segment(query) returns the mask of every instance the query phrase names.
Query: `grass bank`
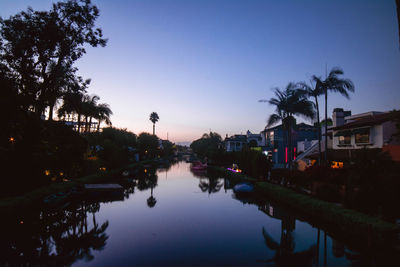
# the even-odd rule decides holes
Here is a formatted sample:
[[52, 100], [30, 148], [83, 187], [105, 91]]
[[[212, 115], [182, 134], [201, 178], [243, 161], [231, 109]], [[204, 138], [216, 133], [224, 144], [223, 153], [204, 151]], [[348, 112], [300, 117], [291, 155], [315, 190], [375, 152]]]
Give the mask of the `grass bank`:
[[334, 203], [323, 201], [307, 195], [301, 194], [287, 188], [267, 182], [258, 181], [255, 179], [242, 174], [237, 174], [218, 167], [212, 168], [222, 173], [228, 178], [232, 179], [236, 182], [240, 181], [246, 181], [251, 182], [255, 185], [255, 189], [257, 193], [292, 209], [299, 213], [313, 224], [318, 224], [324, 226], [320, 228], [332, 229], [334, 232], [346, 235], [347, 237], [359, 239], [371, 243], [373, 242], [381, 244], [396, 239], [396, 235], [399, 231], [399, 226], [385, 221], [377, 217], [372, 216], [353, 210], [345, 208]]
[[30, 207], [35, 204], [40, 205], [44, 197], [59, 192], [68, 192], [71, 188], [85, 184], [110, 182], [114, 180], [120, 176], [121, 172], [128, 169], [132, 169], [136, 168], [141, 167], [146, 164], [152, 164], [156, 162], [149, 160], [151, 161], [144, 161], [131, 164], [122, 168], [101, 172], [85, 176], [66, 182], [59, 182], [51, 184], [46, 186], [40, 187], [32, 191], [22, 195], [18, 196], [9, 197], [0, 199], [0, 212], [9, 212], [24, 208]]

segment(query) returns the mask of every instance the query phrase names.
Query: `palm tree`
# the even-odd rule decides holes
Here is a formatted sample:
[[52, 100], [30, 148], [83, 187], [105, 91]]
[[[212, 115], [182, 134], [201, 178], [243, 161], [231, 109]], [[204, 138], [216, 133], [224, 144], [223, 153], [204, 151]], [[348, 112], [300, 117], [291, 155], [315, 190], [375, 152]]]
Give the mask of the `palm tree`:
[[[344, 74], [343, 70], [339, 67], [335, 67], [331, 69], [331, 70], [325, 80], [323, 80], [319, 77], [313, 76], [314, 81], [316, 82], [316, 86], [320, 91], [324, 93], [325, 97], [325, 122], [328, 121], [327, 108], [328, 95], [328, 91], [337, 92], [349, 99], [349, 92], [354, 92], [354, 86], [353, 82], [349, 79], [343, 79], [339, 77], [339, 76]], [[327, 144], [328, 140], [327, 129], [327, 123], [323, 126], [325, 127], [325, 163], [327, 163]]]
[[82, 115], [84, 112], [84, 108], [85, 96], [83, 93], [79, 92], [71, 92], [73, 93], [68, 93], [63, 96], [63, 104], [58, 110], [58, 117], [64, 117], [64, 119], [66, 115], [70, 115], [74, 116], [75, 113], [77, 116], [77, 131], [80, 132], [81, 124], [81, 119]]
[[156, 112], [152, 112], [150, 115], [149, 121], [150, 120], [153, 124], [153, 135], [155, 135], [155, 123], [158, 122], [159, 118], [158, 114]]
[[314, 75], [311, 81], [310, 80], [310, 85], [304, 82], [299, 83], [299, 84], [304, 92], [305, 95], [310, 98], [314, 98], [315, 102], [314, 104], [316, 112], [317, 123], [318, 133], [318, 162], [320, 165], [321, 161], [321, 136], [320, 121], [319, 108], [318, 97], [323, 94], [323, 93], [320, 88], [316, 86], [316, 79], [317, 79]]
[[92, 122], [92, 118], [96, 116], [97, 110], [97, 101], [100, 100], [100, 97], [96, 95], [90, 95], [92, 96], [85, 95], [84, 99], [83, 108], [84, 106], [85, 124], [85, 132], [90, 132], [90, 130]]
[[113, 113], [110, 108], [108, 104], [104, 103], [97, 105], [97, 109], [95, 118], [98, 120], [97, 131], [99, 131], [101, 122], [103, 121], [108, 125], [112, 125], [110, 118], [110, 117]]
[[294, 116], [300, 116], [312, 119], [315, 115], [312, 102], [309, 101], [306, 97], [303, 90], [300, 90], [298, 85], [293, 83], [289, 83], [283, 91], [278, 88], [274, 88], [275, 99], [274, 97], [268, 100], [259, 100], [259, 102], [267, 102], [270, 104], [275, 106], [275, 113], [270, 115], [268, 120], [267, 127], [269, 127], [281, 121], [282, 123], [283, 129], [287, 131], [287, 144], [288, 150], [289, 166], [291, 166], [292, 155], [291, 151], [292, 141], [292, 128], [295, 124], [295, 120]]

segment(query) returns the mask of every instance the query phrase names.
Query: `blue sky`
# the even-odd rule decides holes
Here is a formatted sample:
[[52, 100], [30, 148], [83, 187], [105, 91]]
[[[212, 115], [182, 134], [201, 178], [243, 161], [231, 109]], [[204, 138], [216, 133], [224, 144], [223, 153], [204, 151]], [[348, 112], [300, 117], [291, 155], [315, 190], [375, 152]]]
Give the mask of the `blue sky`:
[[[289, 81], [308, 81], [313, 74], [324, 76], [326, 67], [340, 66], [356, 86], [356, 91], [349, 101], [338, 95], [331, 95], [328, 101], [329, 115], [334, 107], [350, 108], [354, 114], [373, 110], [382, 111], [400, 108], [400, 52], [395, 5], [395, 0], [325, 1], [321, 0], [309, 1], [166, 1], [98, 1], [92, 1], [101, 9], [97, 25], [102, 28], [109, 41], [105, 48], [89, 48], [86, 55], [76, 63], [81, 75], [92, 80], [89, 92], [98, 94], [103, 102], [109, 103], [114, 113], [112, 120], [114, 126], [129, 129], [136, 133], [153, 131], [149, 116], [154, 110], [161, 117], [155, 129], [160, 138], [166, 138], [168, 132], [170, 140], [177, 142], [190, 141], [211, 130], [219, 133], [223, 136], [247, 131], [258, 132], [264, 128], [268, 117], [274, 108], [265, 103], [258, 103], [258, 99], [269, 99], [272, 95], [271, 87], [285, 87]], [[0, 15], [4, 18], [23, 10], [28, 6], [40, 10], [49, 9], [52, 1], [44, 0], [0, 0]]]

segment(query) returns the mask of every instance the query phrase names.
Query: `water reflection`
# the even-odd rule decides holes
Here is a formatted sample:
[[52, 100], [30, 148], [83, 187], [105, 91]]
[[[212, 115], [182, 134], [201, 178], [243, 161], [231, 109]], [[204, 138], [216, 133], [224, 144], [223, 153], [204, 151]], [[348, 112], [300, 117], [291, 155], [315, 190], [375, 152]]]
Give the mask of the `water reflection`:
[[209, 195], [214, 193], [218, 193], [220, 190], [224, 185], [224, 179], [219, 177], [215, 172], [204, 170], [196, 170], [190, 169], [190, 171], [194, 177], [200, 178], [199, 179], [199, 187], [203, 193], [207, 192]]
[[[100, 207], [99, 203], [83, 203], [78, 205], [69, 207], [63, 210], [51, 210], [31, 213], [19, 220], [3, 221], [0, 245], [1, 252], [0, 261], [1, 266], [15, 265], [28, 266], [46, 265], [59, 266], [70, 265], [80, 259], [87, 261], [93, 260], [93, 251], [98, 251], [103, 249], [106, 245], [108, 237], [105, 232], [108, 226], [108, 220], [100, 225], [96, 220], [96, 215], [99, 211]], [[91, 218], [91, 222], [87, 221]]]
[[120, 177], [124, 188], [122, 196], [89, 198], [85, 197], [76, 200], [70, 205], [56, 209], [29, 212], [22, 217], [17, 215], [4, 217], [0, 233], [1, 237], [0, 246], [0, 266], [9, 265], [50, 265], [59, 266], [84, 264], [88, 260], [94, 265], [136, 265], [159, 266], [165, 263], [176, 266], [220, 266], [340, 266], [344, 265], [357, 266], [390, 266], [390, 261], [399, 259], [391, 254], [355, 249], [329, 233], [312, 225], [297, 214], [266, 199], [247, 195], [236, 196], [232, 190], [233, 183], [212, 172], [190, 172], [189, 164], [183, 163], [158, 169], [148, 166]]

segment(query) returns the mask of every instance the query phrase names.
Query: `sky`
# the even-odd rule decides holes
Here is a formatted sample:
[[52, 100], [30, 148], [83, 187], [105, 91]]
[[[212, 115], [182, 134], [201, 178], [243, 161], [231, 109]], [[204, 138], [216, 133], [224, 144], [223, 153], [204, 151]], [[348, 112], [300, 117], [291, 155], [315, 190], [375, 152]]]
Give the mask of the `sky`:
[[[330, 117], [334, 108], [339, 107], [349, 110], [354, 114], [370, 111], [385, 111], [400, 108], [400, 51], [395, 0], [335, 0], [249, 1], [221, 0], [215, 1], [201, 0], [174, 1], [170, 0], [151, 1], [94, 0], [101, 13], [95, 25], [102, 29], [108, 43], [106, 47], [88, 48], [87, 53], [76, 64], [81, 76], [92, 79], [88, 93], [100, 95], [101, 101], [108, 103], [115, 114], [111, 117], [113, 126], [130, 130], [136, 133], [152, 131], [152, 124], [149, 120], [150, 112], [157, 112], [160, 118], [156, 126], [156, 134], [161, 138], [179, 142], [189, 142], [210, 131], [218, 132], [221, 136], [244, 133], [248, 130], [254, 133], [264, 130], [268, 116], [274, 112], [274, 107], [257, 100], [271, 98], [273, 87], [283, 88], [290, 82], [309, 81], [312, 75], [322, 76], [333, 67], [338, 66], [344, 70], [344, 77], [352, 80], [355, 85], [355, 92], [349, 100], [339, 95], [329, 94], [328, 113]], [[31, 6], [35, 10], [49, 10], [53, 1], [47, 0], [0, 0], [0, 17], [7, 18]]]

